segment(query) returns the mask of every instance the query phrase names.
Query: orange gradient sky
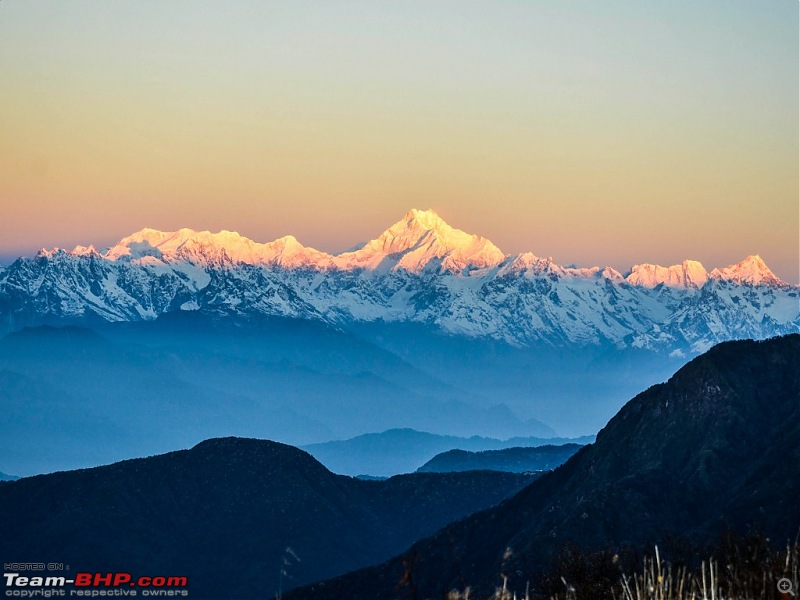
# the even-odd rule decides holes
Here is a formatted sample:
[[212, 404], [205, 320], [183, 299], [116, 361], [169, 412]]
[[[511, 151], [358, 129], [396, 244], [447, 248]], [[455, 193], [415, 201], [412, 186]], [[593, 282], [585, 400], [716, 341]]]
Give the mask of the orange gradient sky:
[[203, 0], [163, 2], [72, 0], [68, 2], [8, 1], [0, 3], [0, 254], [7, 259], [43, 246], [107, 245], [140, 228], [234, 230], [262, 242], [291, 233], [305, 244], [335, 252], [377, 235], [412, 207], [432, 208], [455, 227], [486, 236], [507, 253], [530, 251], [566, 263], [611, 265], [623, 271], [636, 262], [676, 263], [693, 257], [712, 269], [757, 253], [786, 281], [798, 282], [798, 2], [477, 2], [211, 2]]

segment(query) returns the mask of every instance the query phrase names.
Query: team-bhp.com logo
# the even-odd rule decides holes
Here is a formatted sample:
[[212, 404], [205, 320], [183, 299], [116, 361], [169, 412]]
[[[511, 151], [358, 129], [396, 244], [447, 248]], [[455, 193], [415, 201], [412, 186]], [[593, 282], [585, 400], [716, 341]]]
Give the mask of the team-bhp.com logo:
[[25, 575], [7, 572], [3, 574], [6, 586], [6, 596], [26, 598], [64, 596], [98, 597], [105, 596], [128, 596], [173, 597], [188, 596], [187, 586], [189, 580], [184, 576], [143, 576], [135, 577], [126, 572], [100, 573], [77, 572], [74, 577], [56, 576]]

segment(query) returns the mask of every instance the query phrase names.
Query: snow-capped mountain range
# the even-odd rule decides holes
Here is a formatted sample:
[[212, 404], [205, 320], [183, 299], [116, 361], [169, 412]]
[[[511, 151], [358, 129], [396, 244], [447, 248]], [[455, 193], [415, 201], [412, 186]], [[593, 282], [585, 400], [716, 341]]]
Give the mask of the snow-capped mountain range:
[[80, 246], [72, 250], [41, 250], [34, 258], [21, 258], [0, 272], [0, 314], [5, 332], [38, 323], [69, 322], [98, 318], [108, 321], [150, 320], [170, 311], [201, 310], [222, 314], [261, 314], [319, 320], [343, 327], [358, 321], [423, 322], [450, 334], [498, 339], [520, 347], [543, 343], [556, 346], [611, 345], [622, 348], [641, 348], [680, 353], [698, 353], [721, 341], [740, 338], [759, 338], [800, 331], [800, 289], [778, 279], [759, 256], [749, 256], [739, 263], [709, 271], [692, 259], [670, 267], [646, 264], [636, 265], [625, 275], [609, 267], [571, 268], [531, 254], [506, 255], [487, 239], [452, 228], [432, 211], [412, 210], [380, 236], [352, 251], [333, 255], [304, 246], [291, 236], [260, 244], [229, 230], [216, 233], [183, 229], [169, 233], [145, 228], [106, 250]]

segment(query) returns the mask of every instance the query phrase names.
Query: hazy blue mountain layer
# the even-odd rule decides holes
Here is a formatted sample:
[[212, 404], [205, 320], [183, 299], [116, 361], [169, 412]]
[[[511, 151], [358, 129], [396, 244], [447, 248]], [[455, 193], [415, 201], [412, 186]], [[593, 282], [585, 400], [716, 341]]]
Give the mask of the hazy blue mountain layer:
[[408, 429], [392, 429], [379, 433], [364, 434], [347, 440], [333, 441], [309, 445], [302, 447], [334, 472], [351, 475], [375, 475], [382, 476], [413, 472], [439, 454], [455, 449], [476, 451], [493, 450], [518, 446], [535, 447], [551, 444], [568, 444], [569, 450], [555, 450], [558, 454], [574, 453], [574, 443], [585, 444], [594, 441], [593, 435], [580, 438], [554, 438], [520, 437], [501, 440], [477, 436], [468, 438], [440, 435]]

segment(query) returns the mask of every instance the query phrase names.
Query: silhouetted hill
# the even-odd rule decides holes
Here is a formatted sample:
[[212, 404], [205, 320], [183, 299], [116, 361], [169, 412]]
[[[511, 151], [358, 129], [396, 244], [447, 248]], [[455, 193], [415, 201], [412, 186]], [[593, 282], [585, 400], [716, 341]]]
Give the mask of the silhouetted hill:
[[385, 481], [364, 481], [332, 474], [308, 454], [293, 447], [273, 442], [236, 438], [220, 438], [207, 441], [187, 450], [90, 469], [42, 475], [0, 484], [0, 555], [22, 562], [35, 562], [53, 556], [81, 571], [123, 571], [142, 575], [165, 574], [188, 576], [191, 597], [273, 597], [279, 589], [279, 575], [288, 546], [293, 552], [282, 589], [312, 582], [381, 561], [454, 520], [499, 502], [531, 481], [530, 477], [507, 473], [421, 474], [398, 476]]
[[584, 444], [594, 442], [594, 436], [584, 436], [576, 438], [515, 437], [503, 440], [480, 436], [462, 437], [429, 433], [408, 428], [396, 428], [377, 433], [363, 434], [350, 439], [311, 444], [302, 447], [334, 472], [351, 475], [369, 474], [375, 476], [385, 476], [412, 472], [438, 454], [454, 449], [473, 451], [493, 450], [514, 447], [536, 447], [572, 443]]
[[416, 472], [434, 472], [438, 473], [453, 472], [461, 472], [475, 470], [488, 470], [520, 473], [551, 470], [561, 465], [579, 450], [582, 446], [578, 444], [567, 444], [560, 446], [549, 445], [529, 448], [523, 447], [516, 447], [499, 450], [490, 450], [473, 452], [456, 449], [439, 454], [419, 468]]
[[[742, 341], [721, 344], [687, 364], [666, 383], [654, 386], [628, 402], [599, 434], [596, 443], [582, 449], [563, 466], [545, 475], [502, 504], [452, 525], [411, 547], [404, 555], [375, 568], [365, 570], [297, 592], [294, 598], [352, 598], [443, 597], [447, 590], [472, 586], [473, 594], [487, 592], [502, 584], [501, 573], [507, 576], [510, 589], [524, 590], [527, 581], [534, 582], [555, 550], [566, 543], [574, 543], [586, 551], [629, 544], [637, 548], [679, 533], [700, 545], [712, 541], [724, 530], [759, 529], [779, 544], [797, 535], [800, 519], [800, 334], [760, 342]], [[396, 585], [405, 578], [408, 585], [399, 590]]]

